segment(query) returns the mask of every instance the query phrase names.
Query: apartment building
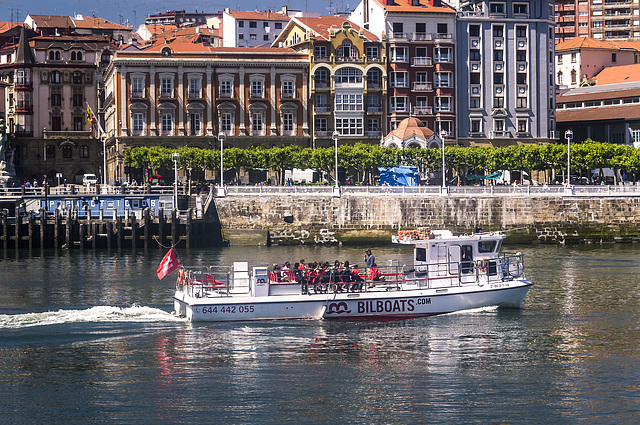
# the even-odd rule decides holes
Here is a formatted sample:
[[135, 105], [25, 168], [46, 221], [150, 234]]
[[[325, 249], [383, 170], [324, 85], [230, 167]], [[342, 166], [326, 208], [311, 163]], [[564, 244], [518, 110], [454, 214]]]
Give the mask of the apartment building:
[[465, 145], [480, 145], [497, 146], [518, 143], [543, 143], [551, 141], [558, 137], [555, 130], [554, 37], [553, 5], [547, 1], [532, 2], [512, 0], [504, 1], [474, 0], [464, 6], [457, 15], [457, 97], [459, 111], [465, 111], [464, 115], [458, 115], [458, 143]]
[[401, 121], [410, 116], [416, 116], [429, 128], [450, 138], [455, 139], [455, 10], [439, 0], [362, 0], [350, 16], [351, 20], [369, 30], [386, 42], [387, 46], [389, 82], [387, 91], [388, 105], [386, 120], [389, 130], [396, 128]]
[[116, 48], [106, 37], [94, 35], [33, 36], [30, 40], [24, 27], [17, 44], [8, 46], [0, 51], [4, 59], [0, 66], [0, 79], [9, 85], [6, 89], [6, 119], [9, 132], [14, 135], [14, 162], [18, 175], [41, 181], [45, 173], [50, 181], [57, 175], [71, 183], [80, 182], [84, 173], [99, 173], [101, 146], [95, 138], [87, 120], [87, 102], [96, 112], [98, 105], [98, 87], [102, 80], [102, 72]]
[[348, 142], [361, 142], [378, 144], [386, 128], [384, 121], [385, 115], [387, 68], [383, 45], [377, 36], [342, 17], [336, 16], [292, 18], [287, 26], [276, 40], [275, 44], [289, 47], [304, 54], [309, 58], [310, 102], [313, 108], [311, 119], [311, 132], [314, 147], [333, 145], [332, 137], [335, 131], [339, 134], [341, 143]]
[[555, 33], [557, 43], [576, 37], [589, 37], [606, 40], [621, 39], [637, 39], [640, 35], [640, 5], [638, 0], [556, 0], [554, 6], [556, 26]]
[[291, 19], [285, 14], [280, 12], [263, 12], [235, 11], [227, 8], [223, 12], [222, 20], [223, 42], [223, 47], [245, 47], [270, 46]]
[[556, 44], [555, 50], [555, 61], [556, 83], [560, 88], [574, 88], [584, 84], [593, 85], [592, 78], [606, 67], [630, 65], [640, 63], [640, 42], [623, 40], [598, 40], [588, 37], [578, 37]]
[[196, 147], [210, 149], [218, 146], [219, 134], [224, 134], [224, 145], [243, 148], [258, 146], [268, 147], [295, 144], [305, 147], [310, 146], [307, 109], [308, 87], [308, 56], [288, 48], [216, 48], [194, 43], [185, 37], [158, 41], [148, 48], [140, 51], [117, 51], [105, 74], [105, 129], [110, 136], [107, 140], [108, 181], [121, 179], [117, 165], [123, 157], [125, 148], [135, 146]]

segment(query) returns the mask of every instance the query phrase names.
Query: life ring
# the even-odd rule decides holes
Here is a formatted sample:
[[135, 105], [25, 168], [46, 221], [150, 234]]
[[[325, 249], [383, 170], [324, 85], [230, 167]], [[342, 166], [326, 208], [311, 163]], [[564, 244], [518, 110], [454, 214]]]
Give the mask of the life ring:
[[488, 261], [485, 259], [478, 261], [478, 267], [481, 271], [482, 273], [486, 273], [487, 269], [487, 265]]

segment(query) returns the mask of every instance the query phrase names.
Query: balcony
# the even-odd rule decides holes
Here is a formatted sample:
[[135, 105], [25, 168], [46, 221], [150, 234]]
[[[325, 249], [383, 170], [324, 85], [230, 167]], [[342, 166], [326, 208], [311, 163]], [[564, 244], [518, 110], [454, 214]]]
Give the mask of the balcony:
[[399, 63], [408, 62], [408, 55], [395, 55], [391, 57], [391, 63]]
[[250, 98], [253, 99], [264, 99], [264, 92], [262, 91], [252, 91], [250, 94]]
[[313, 88], [314, 90], [323, 89], [328, 89], [329, 87], [329, 81], [327, 80], [313, 80]]
[[452, 105], [442, 105], [440, 106], [436, 106], [435, 112], [436, 111], [437, 113], [448, 112], [453, 112], [453, 108]]
[[433, 62], [431, 57], [414, 57], [412, 61], [413, 66], [432, 66]]
[[394, 88], [406, 88], [409, 86], [407, 81], [392, 81], [391, 83], [391, 87]]
[[230, 99], [233, 98], [233, 92], [231, 91], [226, 91], [224, 92], [220, 92], [219, 97], [222, 98]]
[[71, 139], [71, 140], [83, 138], [90, 138], [94, 132], [88, 131], [55, 131], [47, 130], [43, 132], [44, 139]]
[[187, 132], [188, 135], [191, 136], [203, 136], [204, 134], [204, 132], [202, 128], [189, 128]]
[[408, 36], [407, 33], [397, 32], [390, 32], [389, 35], [389, 39], [392, 40], [408, 40]]
[[173, 129], [160, 129], [159, 132], [160, 136], [173, 136], [174, 134], [174, 133]]
[[382, 131], [378, 130], [367, 130], [366, 132], [366, 136], [372, 138], [377, 138], [382, 137]]
[[323, 56], [314, 56], [313, 58], [314, 62], [328, 62], [330, 61], [330, 57], [325, 55]]
[[557, 131], [550, 131], [549, 136], [550, 139], [559, 139], [559, 132]]
[[15, 112], [18, 113], [29, 113], [33, 111], [33, 105], [30, 103], [19, 101], [18, 101], [16, 105]]
[[284, 99], [295, 99], [296, 97], [296, 92], [283, 92], [285, 91], [281, 92], [281, 98]]
[[162, 99], [170, 99], [175, 98], [174, 90], [172, 89], [170, 90], [161, 90], [160, 92], [160, 96], [158, 96]]
[[131, 91], [130, 97], [132, 98], [141, 99], [146, 97], [145, 92], [144, 90], [133, 90], [135, 91]]
[[491, 137], [494, 138], [509, 138], [511, 137], [511, 133], [508, 131], [500, 131], [494, 130], [490, 132]]
[[414, 32], [416, 33], [412, 33], [411, 38], [412, 41], [430, 41], [434, 38], [433, 37], [431, 33], [426, 33]]
[[132, 136], [144, 136], [144, 130], [142, 129], [133, 129], [131, 132]]
[[27, 137], [33, 137], [33, 130], [17, 127], [14, 132], [14, 133], [16, 136]]
[[450, 33], [439, 33], [435, 34], [435, 39], [440, 40], [452, 40], [453, 38], [452, 34]]
[[188, 99], [200, 99], [204, 98], [202, 90], [189, 90], [187, 94]]
[[435, 84], [435, 88], [453, 88], [454, 86], [452, 81], [436, 81]]
[[367, 56], [366, 59], [367, 62], [372, 62], [376, 63], [383, 62], [383, 60], [381, 57], [375, 56]]
[[314, 111], [317, 113], [329, 113], [330, 111], [330, 109], [329, 105], [315, 105], [314, 107]]
[[432, 83], [430, 82], [413, 82], [413, 91], [433, 91]]
[[328, 130], [315, 130], [314, 132], [316, 137], [327, 137], [330, 135]]
[[32, 82], [28, 81], [16, 81], [15, 85], [15, 89], [31, 89], [32, 87]]
[[371, 81], [367, 81], [367, 89], [370, 90], [381, 90], [382, 88], [382, 82], [379, 80], [375, 80]]
[[390, 112], [393, 113], [406, 112], [404, 113], [409, 112], [409, 111], [406, 105], [402, 105], [398, 106], [391, 106], [390, 108]]
[[358, 62], [362, 61], [362, 58], [358, 56], [336, 56], [336, 62]]
[[367, 105], [367, 113], [370, 114], [377, 114], [382, 112], [382, 108], [381, 105]]
[[433, 107], [429, 106], [417, 106], [413, 108], [413, 115], [433, 115]]

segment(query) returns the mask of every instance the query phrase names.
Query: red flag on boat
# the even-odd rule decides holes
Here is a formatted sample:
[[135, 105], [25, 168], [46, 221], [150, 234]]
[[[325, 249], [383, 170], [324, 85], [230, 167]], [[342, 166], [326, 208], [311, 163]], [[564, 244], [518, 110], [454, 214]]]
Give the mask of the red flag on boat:
[[168, 274], [179, 267], [181, 267], [174, 253], [173, 248], [171, 248], [164, 257], [158, 267], [157, 272], [157, 277], [161, 280]]

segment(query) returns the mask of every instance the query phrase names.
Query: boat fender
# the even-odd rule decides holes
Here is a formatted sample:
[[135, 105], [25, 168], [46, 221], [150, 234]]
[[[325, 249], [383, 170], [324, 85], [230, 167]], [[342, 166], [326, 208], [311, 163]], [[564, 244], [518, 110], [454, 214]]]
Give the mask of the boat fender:
[[185, 281], [185, 272], [183, 268], [180, 268], [179, 271], [178, 276], [178, 280], [179, 284], [183, 285]]

